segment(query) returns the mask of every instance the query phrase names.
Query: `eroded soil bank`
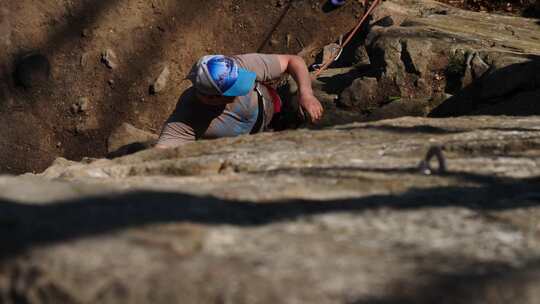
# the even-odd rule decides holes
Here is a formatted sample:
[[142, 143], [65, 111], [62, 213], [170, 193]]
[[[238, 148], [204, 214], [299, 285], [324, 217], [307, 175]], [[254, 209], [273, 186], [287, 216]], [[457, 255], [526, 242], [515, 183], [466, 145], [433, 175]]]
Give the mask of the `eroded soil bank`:
[[[197, 58], [208, 53], [238, 54], [258, 51], [274, 53], [297, 53], [303, 50], [306, 59], [312, 62], [319, 49], [352, 28], [363, 11], [363, 7], [355, 1], [339, 9], [328, 12], [323, 11], [324, 0], [296, 1], [289, 7], [288, 1], [246, 1], [238, 0], [216, 1], [139, 0], [87, 1], [3, 1], [0, 5], [0, 130], [0, 173], [19, 173], [45, 170], [58, 155], [79, 161], [82, 157], [103, 157], [107, 151], [107, 140], [112, 131], [123, 123], [129, 123], [140, 129], [157, 133], [189, 82], [183, 80], [188, 70]], [[49, 74], [43, 64], [33, 62], [17, 81], [16, 63], [26, 56], [41, 53], [49, 62]], [[150, 88], [165, 67], [171, 71], [166, 86], [157, 94], [150, 94]], [[111, 62], [103, 62], [105, 53]]]

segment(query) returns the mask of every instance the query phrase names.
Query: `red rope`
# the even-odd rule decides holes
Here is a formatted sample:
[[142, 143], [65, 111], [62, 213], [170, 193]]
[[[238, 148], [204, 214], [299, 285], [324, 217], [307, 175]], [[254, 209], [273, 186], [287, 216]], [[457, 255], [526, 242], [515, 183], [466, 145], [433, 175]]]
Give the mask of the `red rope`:
[[333, 54], [332, 58], [323, 64], [323, 66], [318, 70], [317, 71], [314, 76], [316, 78], [334, 61], [337, 55], [341, 53], [341, 52], [350, 41], [367, 18], [373, 11], [377, 5], [382, 1], [380, 0], [375, 0], [369, 8], [365, 13], [358, 23], [348, 36], [335, 54]]

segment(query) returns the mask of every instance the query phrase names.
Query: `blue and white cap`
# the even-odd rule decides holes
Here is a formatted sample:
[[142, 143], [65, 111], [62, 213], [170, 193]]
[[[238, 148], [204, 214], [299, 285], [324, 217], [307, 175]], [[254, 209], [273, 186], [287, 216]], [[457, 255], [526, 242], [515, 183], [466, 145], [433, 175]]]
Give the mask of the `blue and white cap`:
[[345, 4], [346, 0], [331, 0], [331, 3], [336, 6], [340, 6]]
[[206, 95], [237, 96], [244, 96], [253, 90], [256, 78], [256, 73], [240, 68], [232, 58], [221, 55], [209, 55], [201, 58], [193, 67], [188, 77], [199, 92]]

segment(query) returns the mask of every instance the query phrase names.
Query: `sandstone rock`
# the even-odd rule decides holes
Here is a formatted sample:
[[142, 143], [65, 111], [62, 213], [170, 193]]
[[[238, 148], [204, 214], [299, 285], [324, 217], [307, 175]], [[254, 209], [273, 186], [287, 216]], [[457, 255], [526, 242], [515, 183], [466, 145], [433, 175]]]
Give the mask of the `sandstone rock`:
[[286, 37], [285, 42], [286, 48], [290, 48], [292, 39], [292, 34], [288, 33], [287, 32], [285, 39]]
[[323, 51], [323, 55], [322, 62], [320, 63], [324, 64], [331, 61], [335, 59], [338, 54], [340, 50], [340, 48], [339, 44], [335, 43], [332, 43], [325, 46], [324, 45]]
[[354, 55], [355, 59], [354, 61], [355, 65], [359, 66], [370, 65], [371, 62], [370, 61], [369, 55], [365, 47], [366, 46], [358, 46], [360, 47], [356, 48]]
[[[445, 298], [445, 303], [495, 303], [502, 299], [527, 304], [534, 304], [538, 297], [538, 269], [536, 262], [540, 253], [540, 239], [530, 229], [540, 218], [537, 183], [540, 172], [540, 117], [527, 118], [478, 116], [446, 119], [407, 118], [345, 125], [318, 131], [301, 130], [195, 142], [176, 149], [146, 151], [121, 158], [80, 163], [59, 159], [42, 175], [0, 176], [0, 299], [6, 303], [49, 301], [55, 303], [142, 303], [213, 302], [217, 301], [271, 303], [291, 301], [325, 303], [436, 303], [450, 290], [454, 296]], [[420, 175], [416, 165], [433, 145], [442, 146], [448, 167], [446, 174]]]
[[473, 53], [466, 54], [466, 58], [463, 63], [465, 70], [462, 77], [461, 81], [461, 85], [462, 89], [463, 89], [469, 86], [475, 81], [484, 75], [490, 69], [490, 65], [487, 64], [481, 57], [478, 52], [471, 52]]
[[76, 122], [75, 131], [78, 133], [83, 133], [94, 130], [100, 128], [100, 123], [97, 116], [87, 112], [86, 115], [82, 115], [77, 119], [79, 119], [77, 123]]
[[[423, 37], [421, 33], [416, 38], [411, 29], [390, 28], [388, 29], [380, 29], [378, 36], [373, 36], [370, 47], [372, 50], [371, 62], [382, 69], [382, 76], [391, 80], [395, 83], [396, 88], [400, 90], [402, 96], [407, 97], [408, 96], [422, 98], [428, 97], [432, 95], [431, 85], [434, 71], [442, 68], [434, 62], [440, 61], [440, 53], [436, 50], [437, 40]], [[413, 84], [421, 79], [428, 84], [423, 90], [419, 90]], [[415, 29], [417, 35], [419, 30]]]
[[474, 74], [475, 79], [477, 79], [481, 77], [490, 69], [490, 65], [485, 62], [479, 55], [477, 52], [473, 57], [470, 63], [471, 68]]
[[339, 101], [340, 104], [348, 108], [361, 110], [366, 111], [372, 110], [378, 107], [380, 103], [379, 95], [379, 84], [377, 78], [365, 77], [363, 78], [359, 78], [353, 81], [352, 85], [343, 92]]
[[374, 110], [368, 117], [371, 120], [376, 120], [396, 118], [406, 116], [428, 116], [430, 109], [430, 105], [428, 100], [401, 100], [392, 101], [392, 102]]
[[110, 69], [116, 69], [118, 66], [118, 59], [116, 53], [111, 49], [106, 49], [101, 55], [101, 62]]
[[72, 104], [71, 109], [70, 109], [73, 114], [75, 114], [79, 112], [79, 108], [77, 104]]
[[161, 71], [159, 75], [153, 84], [151, 85], [150, 90], [151, 94], [155, 94], [159, 93], [164, 90], [167, 84], [170, 75], [170, 71], [168, 65], [166, 65]]
[[386, 16], [372, 23], [372, 26], [376, 26], [387, 27], [392, 26], [396, 23], [392, 17], [393, 16]]
[[79, 99], [79, 105], [80, 111], [85, 112], [89, 110], [90, 106], [90, 101], [88, 97], [83, 97]]
[[112, 132], [108, 140], [108, 152], [110, 153], [115, 151], [124, 146], [138, 142], [145, 142], [153, 140], [156, 140], [158, 136], [149, 132], [144, 131], [136, 128], [132, 125], [127, 123], [123, 123], [117, 128]]
[[88, 97], [80, 97], [77, 102], [72, 105], [71, 109], [72, 113], [76, 114], [81, 113], [87, 113], [87, 112], [90, 108], [90, 101]]
[[86, 67], [88, 63], [88, 59], [89, 55], [88, 53], [83, 53], [80, 58], [80, 65], [82, 68]]
[[89, 28], [84, 28], [81, 32], [81, 37], [86, 38], [87, 38], [91, 37], [92, 33], [92, 30], [88, 29]]
[[[512, 95], [523, 87], [532, 88], [537, 78], [528, 72], [521, 75], [516, 74], [507, 81], [503, 81], [485, 76], [496, 71], [495, 75], [508, 74], [504, 70], [518, 70], [517, 66], [531, 60], [536, 61], [534, 54], [540, 54], [540, 34], [533, 19], [514, 18], [492, 15], [485, 19], [485, 14], [459, 10], [434, 1], [407, 0], [409, 1], [385, 1], [374, 11], [373, 18], [381, 23], [374, 22], [368, 33], [365, 44], [369, 52], [370, 69], [364, 72], [364, 77], [376, 77], [378, 81], [379, 105], [389, 98], [397, 95], [403, 100], [424, 100], [435, 99], [444, 92], [454, 94], [454, 98], [448, 99], [445, 104], [456, 103], [456, 107], [448, 107], [445, 113], [451, 113], [457, 108], [459, 115], [478, 109], [479, 105], [493, 103], [497, 97]], [[471, 86], [477, 87], [473, 93], [467, 93], [465, 97], [455, 93], [459, 90]], [[356, 108], [360, 111], [371, 111], [371, 108]], [[346, 104], [349, 93], [343, 95]], [[459, 52], [463, 52], [463, 59], [456, 60], [461, 56]], [[373, 103], [365, 105], [373, 107]], [[388, 18], [392, 19], [391, 26]], [[439, 109], [433, 113], [440, 113]]]

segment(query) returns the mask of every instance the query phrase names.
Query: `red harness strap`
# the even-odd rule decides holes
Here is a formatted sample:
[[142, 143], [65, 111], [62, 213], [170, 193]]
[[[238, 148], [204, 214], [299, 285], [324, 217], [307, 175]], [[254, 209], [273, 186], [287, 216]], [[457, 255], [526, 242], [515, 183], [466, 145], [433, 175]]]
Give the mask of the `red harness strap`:
[[272, 87], [265, 84], [264, 86], [265, 86], [269, 93], [272, 99], [273, 106], [274, 110], [274, 114], [276, 114], [281, 112], [282, 105], [282, 101], [278, 93], [277, 94], [277, 90]]

